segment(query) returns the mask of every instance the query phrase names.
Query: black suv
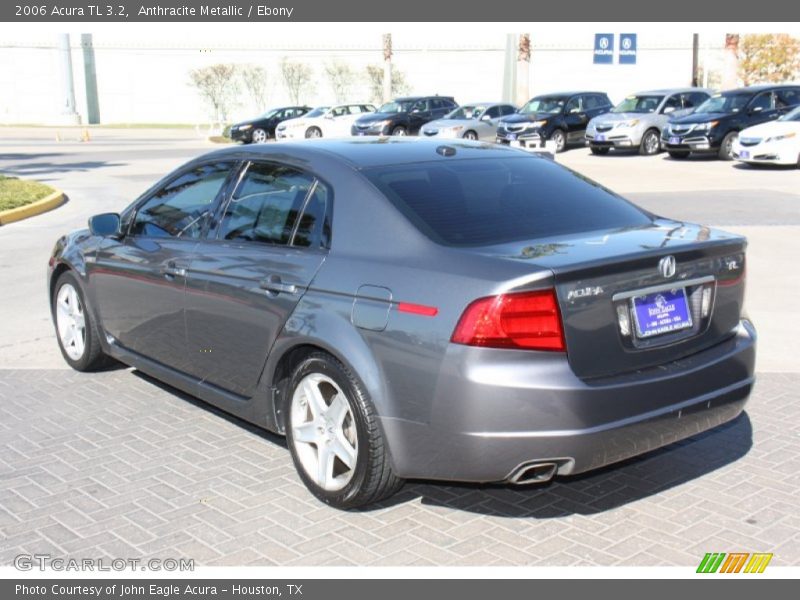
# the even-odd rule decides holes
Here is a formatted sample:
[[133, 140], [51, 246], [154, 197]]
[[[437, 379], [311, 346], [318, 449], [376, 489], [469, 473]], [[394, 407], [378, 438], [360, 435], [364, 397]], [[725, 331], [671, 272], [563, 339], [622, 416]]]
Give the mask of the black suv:
[[732, 145], [741, 130], [767, 121], [776, 119], [800, 103], [800, 85], [761, 85], [725, 91], [712, 96], [702, 104], [690, 115], [672, 119], [662, 132], [662, 145], [673, 159], [684, 159], [692, 153], [716, 153], [721, 160], [732, 160]]
[[584, 145], [584, 137], [587, 125], [592, 118], [610, 111], [613, 106], [607, 95], [601, 92], [584, 91], [576, 92], [553, 93], [534, 97], [514, 115], [503, 118], [498, 127], [497, 136], [497, 143], [516, 145], [523, 147], [543, 148], [547, 140], [554, 140], [556, 152], [562, 152], [572, 143]]
[[271, 109], [258, 117], [232, 125], [230, 129], [231, 140], [246, 143], [262, 143], [275, 136], [275, 130], [278, 124], [285, 120], [302, 116], [310, 111], [312, 107], [304, 106], [290, 106]]
[[372, 135], [391, 135], [400, 136], [417, 134], [422, 126], [431, 121], [442, 118], [458, 106], [453, 97], [441, 96], [417, 96], [413, 97], [401, 97], [382, 105], [376, 112], [361, 117], [351, 126], [351, 132], [353, 136]]

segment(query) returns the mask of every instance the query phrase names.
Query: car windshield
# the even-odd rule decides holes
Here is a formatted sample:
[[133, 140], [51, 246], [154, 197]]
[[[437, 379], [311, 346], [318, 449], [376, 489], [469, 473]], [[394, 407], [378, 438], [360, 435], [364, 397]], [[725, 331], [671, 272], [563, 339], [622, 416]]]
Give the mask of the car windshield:
[[482, 105], [466, 105], [457, 108], [445, 116], [446, 119], [457, 120], [464, 120], [477, 119], [486, 111], [486, 106]]
[[392, 113], [409, 112], [414, 101], [392, 101], [382, 105], [377, 112], [382, 113]]
[[744, 108], [749, 100], [753, 95], [749, 93], [736, 94], [720, 95], [713, 96], [705, 101], [695, 110], [695, 114], [714, 113], [732, 113], [737, 112]]
[[556, 114], [562, 111], [566, 99], [563, 97], [540, 97], [538, 98], [534, 98], [522, 107], [519, 112], [523, 114], [536, 113], [543, 113]]
[[785, 121], [800, 121], [800, 106], [797, 107], [790, 112], [783, 116], [778, 120]]
[[363, 170], [367, 178], [423, 233], [439, 244], [451, 246], [485, 246], [596, 230], [643, 226], [651, 222], [649, 214], [590, 180], [545, 158], [523, 156], [511, 158], [456, 159], [446, 164], [440, 161], [376, 167]]
[[634, 95], [626, 98], [611, 111], [617, 113], [651, 113], [655, 111], [663, 99], [664, 95]]
[[304, 116], [310, 117], [310, 118], [322, 116], [330, 107], [326, 106], [322, 106], [324, 107], [318, 107], [312, 110]]
[[272, 108], [274, 109], [270, 109], [261, 115], [261, 118], [270, 118], [274, 116], [280, 109], [278, 108]]

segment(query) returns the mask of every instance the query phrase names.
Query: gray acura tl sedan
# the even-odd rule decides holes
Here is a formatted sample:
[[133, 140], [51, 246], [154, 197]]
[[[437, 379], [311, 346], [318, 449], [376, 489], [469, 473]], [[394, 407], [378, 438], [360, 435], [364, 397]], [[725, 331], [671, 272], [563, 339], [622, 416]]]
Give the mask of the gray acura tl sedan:
[[114, 358], [265, 429], [285, 435], [301, 480], [320, 500], [342, 509], [370, 504], [393, 494], [407, 478], [526, 484], [595, 469], [693, 435], [735, 418], [742, 411], [754, 381], [755, 330], [742, 313], [745, 278], [745, 239], [718, 230], [654, 215], [553, 161], [515, 149], [476, 142], [354, 137], [228, 148], [199, 157], [165, 177], [120, 214], [96, 215], [87, 228], [58, 239], [49, 262], [49, 288], [58, 342], [66, 361], [77, 370], [93, 370]]

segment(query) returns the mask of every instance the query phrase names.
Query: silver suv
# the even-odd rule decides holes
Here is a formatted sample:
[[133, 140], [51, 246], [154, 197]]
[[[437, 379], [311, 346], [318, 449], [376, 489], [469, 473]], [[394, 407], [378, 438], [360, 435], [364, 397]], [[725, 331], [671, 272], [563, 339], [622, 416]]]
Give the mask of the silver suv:
[[660, 140], [661, 132], [671, 117], [688, 115], [711, 95], [711, 90], [699, 88], [680, 88], [656, 90], [641, 92], [628, 96], [610, 112], [594, 118], [588, 124], [585, 136], [586, 142], [593, 154], [607, 154], [611, 148], [620, 149], [637, 149], [641, 155], [653, 155], [661, 150]]

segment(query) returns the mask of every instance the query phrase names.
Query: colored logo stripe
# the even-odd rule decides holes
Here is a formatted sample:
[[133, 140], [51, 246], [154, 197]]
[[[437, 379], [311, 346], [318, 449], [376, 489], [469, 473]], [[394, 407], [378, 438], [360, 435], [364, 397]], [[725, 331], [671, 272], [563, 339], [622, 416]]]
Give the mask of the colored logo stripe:
[[739, 573], [743, 571], [745, 573], [763, 573], [773, 557], [773, 553], [706, 553], [695, 572], [700, 573]]

